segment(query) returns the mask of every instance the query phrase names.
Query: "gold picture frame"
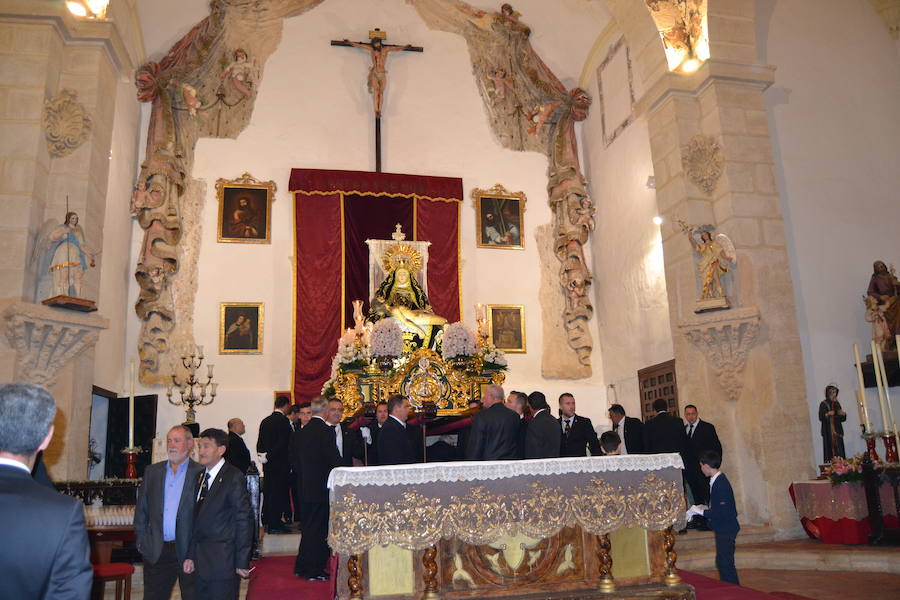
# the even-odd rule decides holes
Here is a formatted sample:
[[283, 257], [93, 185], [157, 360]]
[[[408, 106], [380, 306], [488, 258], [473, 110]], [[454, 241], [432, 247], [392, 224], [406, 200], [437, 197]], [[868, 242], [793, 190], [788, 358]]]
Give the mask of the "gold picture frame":
[[246, 243], [267, 244], [271, 243], [271, 208], [276, 188], [274, 181], [259, 181], [247, 172], [235, 180], [218, 179], [216, 185], [218, 204], [217, 241], [221, 243]]
[[477, 247], [482, 248], [507, 249], [524, 250], [524, 212], [527, 199], [524, 192], [510, 192], [498, 183], [488, 190], [474, 189], [472, 193], [475, 202], [477, 227], [476, 234]]
[[526, 345], [524, 311], [524, 305], [494, 304], [486, 305], [489, 330], [489, 339], [496, 347], [507, 353], [526, 353]]
[[262, 354], [264, 326], [264, 304], [260, 302], [220, 302], [219, 343], [219, 354]]
[[279, 397], [286, 397], [290, 399], [293, 406], [294, 402], [294, 398], [292, 390], [274, 390], [273, 393], [273, 403], [278, 400]]

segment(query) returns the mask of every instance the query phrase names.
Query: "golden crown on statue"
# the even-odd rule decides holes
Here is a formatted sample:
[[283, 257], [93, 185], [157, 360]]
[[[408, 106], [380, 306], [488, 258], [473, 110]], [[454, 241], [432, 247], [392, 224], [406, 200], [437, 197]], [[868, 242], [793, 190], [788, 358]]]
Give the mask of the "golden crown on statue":
[[390, 273], [401, 267], [405, 268], [411, 273], [416, 273], [421, 269], [422, 263], [422, 259], [421, 254], [410, 245], [403, 243], [398, 243], [385, 250], [382, 256], [382, 265], [385, 273]]

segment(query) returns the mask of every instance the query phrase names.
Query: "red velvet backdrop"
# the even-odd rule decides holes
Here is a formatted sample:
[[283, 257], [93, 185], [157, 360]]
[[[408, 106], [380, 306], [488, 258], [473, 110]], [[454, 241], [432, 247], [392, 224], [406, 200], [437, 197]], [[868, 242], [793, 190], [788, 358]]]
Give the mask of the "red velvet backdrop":
[[295, 291], [294, 384], [295, 402], [305, 401], [318, 394], [329, 375], [343, 321], [347, 326], [352, 325], [352, 300], [364, 299], [364, 312], [368, 311], [368, 250], [365, 239], [388, 239], [399, 222], [410, 240], [430, 241], [428, 269], [428, 296], [435, 312], [452, 322], [460, 320], [459, 249], [459, 211], [462, 198], [462, 179], [452, 178], [331, 170], [292, 169], [289, 187], [295, 198]]

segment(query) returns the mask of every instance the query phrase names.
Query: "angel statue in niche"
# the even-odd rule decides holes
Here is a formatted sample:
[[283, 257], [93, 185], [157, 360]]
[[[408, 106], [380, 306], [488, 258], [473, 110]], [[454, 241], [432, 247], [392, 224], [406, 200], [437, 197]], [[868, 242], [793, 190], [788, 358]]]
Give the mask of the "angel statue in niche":
[[45, 222], [37, 236], [33, 250], [32, 259], [36, 265], [37, 282], [35, 300], [39, 301], [53, 297], [66, 297], [83, 298], [83, 274], [89, 267], [94, 267], [96, 256], [100, 253], [93, 250], [86, 244], [84, 233], [80, 225], [77, 213], [70, 211], [65, 214], [64, 222], [49, 220]]
[[736, 262], [736, 253], [733, 243], [726, 235], [721, 233], [714, 235], [714, 228], [711, 224], [697, 227], [688, 225], [683, 221], [678, 221], [682, 231], [688, 237], [697, 259], [697, 273], [700, 290], [700, 296], [696, 301], [695, 312], [729, 308], [723, 277], [732, 271]]

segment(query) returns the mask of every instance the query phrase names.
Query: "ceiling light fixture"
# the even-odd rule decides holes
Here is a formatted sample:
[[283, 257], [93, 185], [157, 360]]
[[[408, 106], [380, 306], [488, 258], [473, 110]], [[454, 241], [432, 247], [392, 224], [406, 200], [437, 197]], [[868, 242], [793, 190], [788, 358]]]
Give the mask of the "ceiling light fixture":
[[109, 0], [66, 0], [66, 6], [70, 13], [77, 17], [93, 19], [105, 19], [107, 10], [109, 4]]

